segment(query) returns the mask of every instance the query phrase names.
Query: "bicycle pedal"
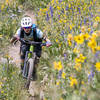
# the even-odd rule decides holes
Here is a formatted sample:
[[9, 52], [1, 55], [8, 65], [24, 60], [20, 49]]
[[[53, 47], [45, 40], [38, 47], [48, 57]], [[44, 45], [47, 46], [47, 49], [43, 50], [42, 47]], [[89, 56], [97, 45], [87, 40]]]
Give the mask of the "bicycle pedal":
[[26, 78], [28, 77], [23, 75], [23, 78], [28, 79]]
[[37, 79], [37, 77], [32, 77], [32, 81], [36, 81]]

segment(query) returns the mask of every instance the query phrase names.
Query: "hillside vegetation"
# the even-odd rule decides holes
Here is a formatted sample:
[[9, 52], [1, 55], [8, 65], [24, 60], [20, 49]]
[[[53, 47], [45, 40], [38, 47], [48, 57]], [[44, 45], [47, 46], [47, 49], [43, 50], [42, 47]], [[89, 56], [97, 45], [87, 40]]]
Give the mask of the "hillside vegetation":
[[[37, 21], [37, 25], [51, 41], [52, 42], [52, 46], [48, 48], [44, 47], [38, 70], [39, 81], [40, 83], [43, 79], [44, 85], [43, 89], [44, 89], [45, 100], [96, 100], [100, 100], [100, 44], [100, 1], [98, 0], [41, 0], [43, 1], [37, 0], [4, 0], [6, 1], [0, 3], [1, 7], [0, 18], [0, 39], [1, 47], [4, 46], [0, 51], [1, 53], [4, 51], [2, 51], [4, 47], [9, 45], [9, 40], [13, 35], [16, 31], [16, 30], [20, 25], [20, 20], [25, 10], [30, 9], [34, 11], [36, 15]], [[15, 68], [14, 65], [9, 63], [10, 58], [9, 55], [4, 53], [4, 57], [8, 60], [6, 64], [1, 64], [0, 67], [0, 81], [1, 79], [0, 86], [0, 93], [1, 91], [0, 98], [2, 100], [7, 100], [5, 99], [12, 100], [22, 100], [22, 96], [28, 95], [27, 92], [22, 90], [21, 94], [19, 94], [20, 89], [23, 85], [24, 81], [20, 76], [18, 76], [19, 69]], [[17, 82], [18, 84], [15, 83]]]

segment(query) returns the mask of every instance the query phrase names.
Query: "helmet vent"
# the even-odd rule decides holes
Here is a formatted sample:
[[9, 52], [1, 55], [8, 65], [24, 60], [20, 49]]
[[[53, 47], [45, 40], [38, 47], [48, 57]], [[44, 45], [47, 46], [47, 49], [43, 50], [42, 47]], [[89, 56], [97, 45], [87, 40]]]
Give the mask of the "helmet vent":
[[25, 17], [23, 18], [22, 18], [21, 22], [21, 26], [24, 27], [28, 27], [32, 26], [32, 19], [29, 17]]

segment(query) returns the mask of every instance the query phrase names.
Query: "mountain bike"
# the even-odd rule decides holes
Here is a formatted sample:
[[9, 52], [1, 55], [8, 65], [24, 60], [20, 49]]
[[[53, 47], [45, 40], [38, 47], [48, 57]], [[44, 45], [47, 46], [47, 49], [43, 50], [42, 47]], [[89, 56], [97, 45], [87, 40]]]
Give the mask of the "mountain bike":
[[19, 41], [30, 45], [30, 50], [26, 52], [24, 63], [24, 66], [22, 74], [24, 78], [25, 77], [27, 80], [25, 86], [25, 88], [29, 88], [31, 80], [35, 80], [31, 78], [34, 78], [32, 76], [35, 65], [35, 60], [37, 56], [36, 57], [36, 52], [32, 52], [34, 51], [34, 45], [37, 45], [46, 46], [46, 43], [39, 42], [29, 41], [30, 40], [27, 41], [21, 38], [20, 40], [19, 38]]

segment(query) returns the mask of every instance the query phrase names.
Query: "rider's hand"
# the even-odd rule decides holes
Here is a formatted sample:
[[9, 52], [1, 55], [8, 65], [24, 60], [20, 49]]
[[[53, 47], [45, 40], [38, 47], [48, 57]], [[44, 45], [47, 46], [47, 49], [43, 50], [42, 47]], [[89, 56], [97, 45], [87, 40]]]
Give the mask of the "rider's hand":
[[11, 45], [14, 46], [15, 46], [19, 39], [19, 37], [15, 37], [15, 35], [10, 41]]
[[19, 40], [19, 37], [14, 37], [10, 40], [10, 43], [12, 43], [12, 45], [15, 41]]
[[53, 44], [49, 41], [47, 41], [46, 44], [47, 47], [51, 46]]

